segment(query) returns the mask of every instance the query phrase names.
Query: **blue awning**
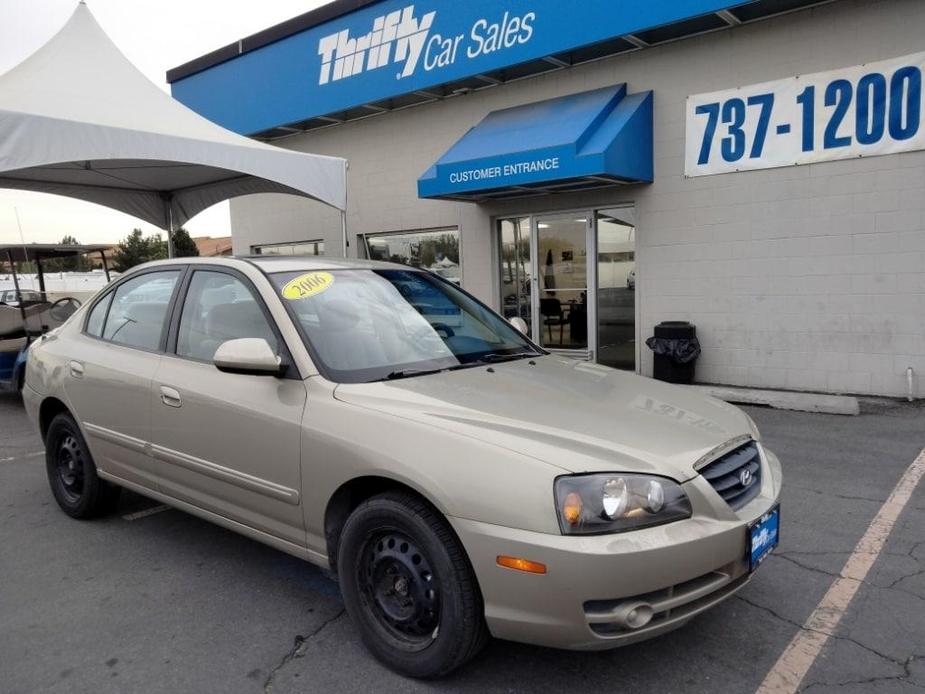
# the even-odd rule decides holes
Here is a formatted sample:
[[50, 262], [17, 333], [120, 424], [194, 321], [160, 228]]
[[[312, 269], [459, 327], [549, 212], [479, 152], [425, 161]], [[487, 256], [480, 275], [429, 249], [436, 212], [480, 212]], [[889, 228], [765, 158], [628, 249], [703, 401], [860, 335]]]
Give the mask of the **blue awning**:
[[565, 192], [626, 183], [651, 182], [653, 177], [652, 132], [652, 91], [627, 95], [626, 84], [613, 86], [492, 112], [471, 129], [418, 180], [418, 197], [476, 201], [524, 196], [547, 192]]

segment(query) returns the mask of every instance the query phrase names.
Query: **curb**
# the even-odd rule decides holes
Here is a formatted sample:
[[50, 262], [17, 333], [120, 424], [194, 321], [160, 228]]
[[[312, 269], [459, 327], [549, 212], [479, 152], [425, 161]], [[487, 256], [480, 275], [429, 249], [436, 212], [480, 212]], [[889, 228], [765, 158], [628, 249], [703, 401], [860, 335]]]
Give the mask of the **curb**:
[[706, 385], [686, 386], [730, 403], [769, 406], [776, 409], [855, 416], [860, 415], [860, 406], [857, 397], [811, 393]]

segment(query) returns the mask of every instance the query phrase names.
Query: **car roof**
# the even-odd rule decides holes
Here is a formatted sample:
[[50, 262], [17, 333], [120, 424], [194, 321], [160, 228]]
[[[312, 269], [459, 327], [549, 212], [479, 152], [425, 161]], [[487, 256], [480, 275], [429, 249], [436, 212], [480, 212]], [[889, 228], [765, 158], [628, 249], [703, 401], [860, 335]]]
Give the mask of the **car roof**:
[[296, 272], [306, 272], [326, 270], [361, 269], [389, 269], [410, 270], [408, 266], [395, 263], [361, 259], [320, 256], [269, 256], [256, 255], [252, 256], [188, 257], [150, 262], [131, 270], [143, 267], [194, 264], [222, 265], [232, 267], [247, 264], [258, 267], [266, 274]]
[[319, 256], [276, 256], [257, 255], [240, 257], [238, 259], [255, 264], [266, 273], [326, 270], [351, 269], [400, 269], [407, 270], [409, 266], [386, 262], [362, 259]]

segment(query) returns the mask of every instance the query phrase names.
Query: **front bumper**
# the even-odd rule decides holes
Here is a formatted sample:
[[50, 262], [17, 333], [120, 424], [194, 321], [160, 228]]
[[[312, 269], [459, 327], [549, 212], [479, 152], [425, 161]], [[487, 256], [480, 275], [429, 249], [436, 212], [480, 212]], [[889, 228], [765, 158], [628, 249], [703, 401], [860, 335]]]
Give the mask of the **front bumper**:
[[[781, 483], [780, 461], [765, 449], [761, 493], [739, 511], [732, 511], [701, 476], [684, 484], [694, 511], [690, 519], [643, 530], [600, 536], [561, 536], [509, 528], [458, 518], [449, 518], [468, 553], [482, 591], [488, 628], [495, 637], [557, 648], [589, 650], [611, 648], [647, 639], [676, 628], [735, 593], [750, 580], [746, 543], [747, 526], [778, 502]], [[497, 566], [498, 555], [521, 557], [547, 565], [547, 574], [529, 574]], [[652, 620], [637, 630], [627, 625], [625, 618], [631, 607], [642, 604], [652, 607]]]

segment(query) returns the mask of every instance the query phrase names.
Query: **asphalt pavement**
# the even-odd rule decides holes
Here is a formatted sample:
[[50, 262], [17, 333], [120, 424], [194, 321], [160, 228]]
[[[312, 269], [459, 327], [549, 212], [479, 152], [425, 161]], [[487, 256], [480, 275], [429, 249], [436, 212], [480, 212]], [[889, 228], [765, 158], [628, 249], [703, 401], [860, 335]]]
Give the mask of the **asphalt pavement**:
[[[785, 468], [781, 545], [742, 592], [673, 634], [606, 653], [571, 653], [494, 640], [475, 661], [446, 679], [428, 683], [404, 679], [379, 666], [364, 650], [343, 609], [337, 585], [311, 565], [193, 517], [132, 494], [124, 494], [117, 514], [90, 523], [71, 520], [57, 508], [47, 488], [41, 442], [27, 421], [17, 396], [1, 395], [0, 400], [0, 692], [241, 693], [278, 692], [470, 692], [477, 694], [528, 692], [754, 692], [833, 583], [895, 484], [925, 446], [925, 407], [894, 403], [866, 404], [859, 418], [747, 408]], [[806, 692], [910, 692], [925, 689], [925, 481], [902, 512], [884, 550], [801, 685]]]

